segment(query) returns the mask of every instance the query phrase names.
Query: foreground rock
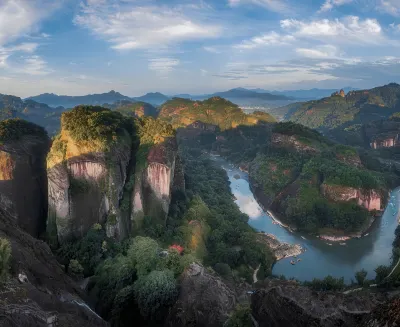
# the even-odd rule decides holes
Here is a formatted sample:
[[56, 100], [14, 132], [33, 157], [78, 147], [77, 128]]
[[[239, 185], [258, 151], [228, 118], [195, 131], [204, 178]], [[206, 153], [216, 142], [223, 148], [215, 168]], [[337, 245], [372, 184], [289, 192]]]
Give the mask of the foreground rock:
[[0, 207], [0, 237], [9, 240], [12, 248], [11, 271], [11, 276], [5, 284], [0, 284], [0, 326], [20, 327], [41, 326], [45, 327], [54, 326], [67, 327], [71, 326], [84, 327], [107, 326], [107, 324], [93, 312], [89, 308], [82, 299], [84, 297], [79, 288], [69, 277], [65, 275], [61, 267], [55, 259], [46, 243], [35, 239], [28, 234], [19, 229], [15, 223], [15, 218]]
[[346, 295], [336, 292], [316, 292], [306, 287], [302, 287], [279, 281], [271, 281], [269, 286], [264, 289], [256, 291], [252, 296], [251, 301], [252, 314], [260, 327], [323, 327], [346, 326], [367, 326], [361, 324], [364, 319], [367, 319], [371, 311], [378, 305], [387, 300], [387, 296], [383, 294], [362, 293], [350, 294]]
[[236, 306], [237, 302], [235, 294], [220, 278], [209, 273], [200, 264], [191, 264], [182, 277], [180, 293], [178, 300], [174, 306], [167, 321], [166, 326], [174, 327], [185, 326], [206, 326], [213, 327], [222, 326]]
[[34, 237], [37, 237], [45, 231], [47, 210], [47, 187], [46, 164], [46, 156], [50, 145], [50, 141], [44, 129], [32, 123], [17, 119], [12, 119], [0, 122], [0, 206], [10, 212], [16, 219], [18, 226]]
[[[62, 114], [61, 133], [55, 138], [47, 160], [49, 193], [49, 226], [53, 226], [50, 234], [61, 243], [70, 239], [83, 237], [88, 230], [96, 223], [106, 224], [107, 233], [109, 237], [122, 238], [129, 234], [129, 218], [124, 220], [121, 213], [121, 201], [132, 157], [132, 148], [135, 140], [132, 121], [118, 113], [99, 107], [78, 107]], [[103, 120], [107, 121], [107, 127], [103, 124]]]
[[274, 235], [270, 234], [259, 233], [258, 235], [259, 241], [267, 245], [273, 252], [275, 256], [278, 261], [284, 258], [301, 255], [305, 250], [298, 244], [291, 244], [279, 241]]

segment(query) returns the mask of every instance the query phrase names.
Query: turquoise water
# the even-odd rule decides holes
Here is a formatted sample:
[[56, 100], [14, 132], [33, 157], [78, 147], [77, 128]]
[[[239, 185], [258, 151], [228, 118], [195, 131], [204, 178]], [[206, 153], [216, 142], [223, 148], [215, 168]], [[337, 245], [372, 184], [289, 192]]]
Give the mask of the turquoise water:
[[[389, 265], [391, 261], [392, 245], [394, 238], [394, 232], [398, 224], [397, 218], [399, 214], [400, 200], [400, 187], [391, 193], [390, 200], [382, 217], [376, 219], [368, 235], [358, 239], [354, 239], [344, 242], [346, 245], [322, 240], [305, 234], [293, 233], [273, 222], [272, 218], [264, 212], [255, 199], [249, 187], [247, 173], [241, 171], [220, 157], [213, 157], [227, 172], [231, 185], [232, 192], [236, 198], [236, 202], [241, 211], [249, 215], [249, 224], [257, 230], [273, 234], [282, 242], [301, 244], [307, 251], [299, 256], [303, 260], [295, 265], [290, 264], [291, 257], [277, 262], [272, 270], [277, 276], [282, 274], [289, 278], [293, 277], [302, 281], [314, 278], [322, 278], [328, 275], [336, 277], [344, 277], [348, 283], [354, 276], [355, 272], [365, 268], [371, 279], [375, 276], [374, 269], [380, 265]], [[236, 179], [234, 175], [239, 175], [241, 179]]]

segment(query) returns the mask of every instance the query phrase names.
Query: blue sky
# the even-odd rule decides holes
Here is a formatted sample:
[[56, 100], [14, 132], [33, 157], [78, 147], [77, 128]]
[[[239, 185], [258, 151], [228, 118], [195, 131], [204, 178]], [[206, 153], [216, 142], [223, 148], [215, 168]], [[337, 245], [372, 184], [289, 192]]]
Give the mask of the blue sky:
[[133, 97], [151, 91], [159, 91], [167, 94], [186, 93], [206, 93], [238, 87], [261, 88], [272, 90], [311, 88], [338, 88], [348, 86], [367, 88], [392, 82], [400, 82], [400, 0], [131, 0], [0, 0], [0, 93], [12, 94], [24, 97], [46, 92], [73, 95], [107, 92], [112, 89]]

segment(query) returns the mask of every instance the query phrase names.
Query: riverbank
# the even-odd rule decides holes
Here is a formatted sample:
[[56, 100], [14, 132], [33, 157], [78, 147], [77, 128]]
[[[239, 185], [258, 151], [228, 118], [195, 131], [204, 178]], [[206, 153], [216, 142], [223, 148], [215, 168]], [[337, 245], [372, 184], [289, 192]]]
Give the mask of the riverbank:
[[305, 249], [299, 244], [291, 244], [284, 242], [280, 242], [275, 235], [266, 233], [258, 233], [258, 237], [259, 241], [267, 245], [273, 252], [275, 256], [277, 261], [285, 258], [297, 256], [305, 252]]

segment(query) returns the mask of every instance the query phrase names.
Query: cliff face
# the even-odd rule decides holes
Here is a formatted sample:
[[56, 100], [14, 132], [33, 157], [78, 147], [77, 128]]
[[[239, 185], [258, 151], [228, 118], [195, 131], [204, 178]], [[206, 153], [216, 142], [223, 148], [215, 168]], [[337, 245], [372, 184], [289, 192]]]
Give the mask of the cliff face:
[[193, 263], [185, 272], [181, 281], [181, 287], [179, 297], [176, 303], [172, 309], [165, 325], [177, 327], [182, 326], [205, 326], [216, 327], [222, 326], [236, 306], [237, 302], [235, 293], [219, 278], [206, 272], [206, 270], [201, 265]]
[[6, 283], [0, 285], [1, 300], [0, 311], [0, 326], [52, 326], [56, 325], [61, 327], [74, 326], [82, 327], [107, 326], [105, 322], [87, 307], [84, 301], [84, 295], [76, 284], [64, 273], [62, 268], [52, 254], [47, 244], [32, 237], [23, 231], [15, 224], [16, 218], [0, 207], [0, 237], [10, 241], [12, 250], [10, 277]]
[[[62, 119], [61, 132], [53, 141], [52, 147], [47, 159], [48, 174], [49, 202], [48, 230], [52, 233], [51, 238], [56, 239], [62, 243], [69, 239], [83, 237], [90, 228], [96, 223], [105, 224], [108, 237], [123, 238], [129, 234], [129, 217], [124, 219], [121, 210], [121, 203], [128, 172], [134, 160], [134, 155], [133, 151], [135, 139], [132, 128], [132, 121], [119, 114], [100, 107], [77, 107], [70, 112], [64, 113]], [[109, 120], [103, 124], [102, 120]]]
[[143, 216], [147, 216], [155, 220], [162, 225], [165, 223], [165, 218], [167, 217], [173, 189], [178, 188], [184, 191], [185, 188], [183, 168], [181, 161], [178, 154], [178, 149], [175, 137], [172, 137], [159, 144], [152, 146], [147, 156], [147, 164], [145, 169], [135, 171], [135, 184], [134, 191], [132, 195], [132, 201], [133, 205], [132, 214], [133, 228], [140, 228], [142, 223]]
[[6, 209], [15, 216], [18, 226], [34, 237], [37, 237], [45, 231], [47, 208], [47, 181], [45, 161], [46, 155], [49, 148], [49, 138], [45, 135], [31, 135], [27, 134], [22, 136], [17, 140], [6, 140], [4, 143], [0, 142], [0, 206]]
[[391, 147], [400, 146], [400, 143], [399, 134], [394, 134], [396, 135], [388, 136], [388, 137], [381, 139], [383, 138], [373, 140], [370, 144], [371, 148], [376, 149], [383, 148], [387, 148]]
[[[83, 154], [69, 158], [64, 162], [48, 168], [49, 188], [49, 220], [55, 220], [57, 228], [57, 236], [60, 243], [72, 237], [80, 238], [96, 223], [107, 224], [107, 236], [118, 238], [126, 236], [129, 231], [125, 227], [128, 223], [121, 220], [120, 203], [127, 174], [127, 169], [130, 162], [131, 147], [129, 142], [121, 142], [108, 153], [95, 153]], [[68, 144], [67, 146], [76, 146]]]
[[318, 149], [303, 142], [293, 135], [288, 135], [277, 133], [273, 133], [271, 138], [271, 142], [273, 146], [277, 146], [281, 147], [292, 148], [299, 152], [315, 153], [319, 153]]
[[321, 186], [321, 190], [324, 196], [333, 201], [349, 201], [355, 199], [359, 205], [365, 208], [370, 211], [375, 210], [380, 210], [382, 205], [382, 196], [375, 190], [365, 190], [342, 186], [323, 184]]

